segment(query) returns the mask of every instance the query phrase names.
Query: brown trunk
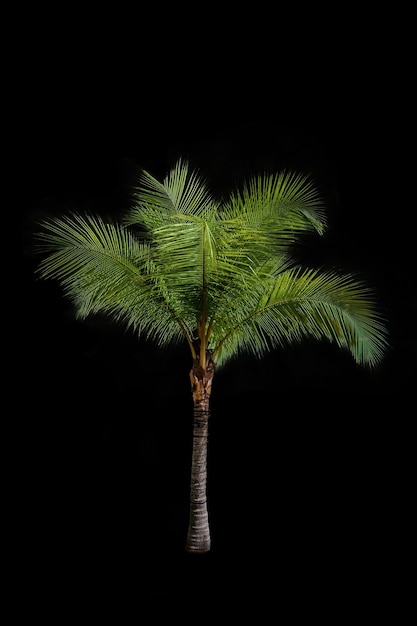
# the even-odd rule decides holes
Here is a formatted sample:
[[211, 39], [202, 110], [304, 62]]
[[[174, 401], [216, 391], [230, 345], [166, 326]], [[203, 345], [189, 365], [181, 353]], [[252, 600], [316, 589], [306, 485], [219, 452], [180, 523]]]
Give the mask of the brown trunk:
[[194, 406], [193, 443], [190, 492], [190, 507], [189, 522], [186, 546], [186, 551], [194, 553], [204, 553], [210, 550], [211, 543], [207, 501], [207, 465], [208, 429], [210, 410], [209, 406], [212, 380], [214, 373], [214, 364], [209, 357], [205, 370], [196, 360], [190, 373]]

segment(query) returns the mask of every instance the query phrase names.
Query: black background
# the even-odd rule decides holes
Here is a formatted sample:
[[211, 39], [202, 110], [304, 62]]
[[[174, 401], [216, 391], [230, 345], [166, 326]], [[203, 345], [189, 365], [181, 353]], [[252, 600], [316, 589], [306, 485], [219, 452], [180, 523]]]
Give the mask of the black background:
[[[149, 77], [142, 62], [134, 77], [122, 75], [103, 61], [78, 74], [67, 59], [58, 71], [37, 71], [28, 60], [23, 90], [31, 103], [18, 109], [12, 164], [13, 225], [18, 232], [19, 305], [13, 313], [18, 331], [12, 336], [13, 460], [9, 468], [13, 497], [12, 515], [19, 584], [40, 607], [52, 595], [63, 607], [86, 601], [101, 607], [119, 594], [128, 600], [168, 599], [174, 604], [204, 595], [206, 602], [280, 604], [314, 612], [333, 606], [342, 615], [364, 602], [366, 612], [378, 607], [395, 612], [407, 596], [409, 581], [402, 574], [409, 552], [412, 398], [416, 344], [412, 327], [417, 308], [411, 278], [411, 203], [404, 185], [408, 161], [402, 143], [412, 127], [409, 116], [387, 105], [388, 94], [395, 87], [406, 101], [407, 85], [380, 54], [379, 61], [369, 52], [349, 58], [339, 49], [336, 57], [325, 51], [294, 65], [269, 51], [269, 65], [238, 54], [201, 60], [194, 76], [191, 50], [180, 68], [167, 55]], [[359, 273], [375, 288], [390, 329], [390, 351], [374, 373], [358, 369], [347, 356], [326, 345], [307, 344], [267, 356], [262, 362], [246, 359], [228, 364], [214, 378], [209, 446], [209, 505], [213, 548], [206, 555], [186, 555], [192, 412], [187, 351], [161, 351], [103, 320], [76, 321], [58, 286], [36, 280], [33, 240], [37, 220], [71, 210], [118, 216], [129, 204], [129, 186], [139, 166], [162, 178], [180, 155], [206, 172], [214, 190], [222, 194], [249, 173], [290, 166], [311, 173], [318, 181], [328, 202], [329, 232], [307, 243], [303, 260]]]

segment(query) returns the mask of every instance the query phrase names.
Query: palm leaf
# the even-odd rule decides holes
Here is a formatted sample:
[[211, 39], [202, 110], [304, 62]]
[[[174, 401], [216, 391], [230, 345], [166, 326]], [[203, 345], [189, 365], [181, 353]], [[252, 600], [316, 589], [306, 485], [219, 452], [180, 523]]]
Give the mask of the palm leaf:
[[133, 234], [119, 225], [104, 223], [101, 218], [73, 215], [44, 222], [43, 229], [38, 236], [38, 250], [49, 253], [40, 263], [37, 271], [40, 277], [45, 279], [53, 277], [59, 281], [68, 297], [74, 302], [78, 318], [84, 318], [91, 314], [103, 313], [131, 327], [137, 332], [161, 343], [178, 340], [184, 332], [184, 325], [179, 322], [175, 309], [176, 305], [175, 293], [168, 293], [153, 261], [149, 244], [137, 241]]
[[256, 288], [241, 293], [240, 300], [235, 293], [233, 307], [221, 313], [222, 327], [218, 328], [217, 323], [213, 323], [212, 337], [216, 344], [215, 355], [219, 362], [242, 350], [259, 357], [273, 347], [284, 347], [305, 338], [325, 339], [350, 352], [358, 364], [374, 366], [380, 362], [388, 345], [385, 322], [377, 312], [372, 291], [350, 275], [343, 276], [317, 270], [303, 270], [299, 268], [284, 271], [277, 277], [271, 277]]
[[212, 198], [202, 178], [195, 172], [190, 170], [188, 162], [183, 160], [179, 159], [174, 167], [161, 183], [149, 173], [142, 170], [138, 178], [138, 182], [133, 191], [134, 205], [125, 217], [125, 225], [138, 224], [145, 225], [151, 233], [162, 227], [169, 225], [172, 221], [176, 222], [179, 215], [201, 215], [211, 212], [216, 204]]

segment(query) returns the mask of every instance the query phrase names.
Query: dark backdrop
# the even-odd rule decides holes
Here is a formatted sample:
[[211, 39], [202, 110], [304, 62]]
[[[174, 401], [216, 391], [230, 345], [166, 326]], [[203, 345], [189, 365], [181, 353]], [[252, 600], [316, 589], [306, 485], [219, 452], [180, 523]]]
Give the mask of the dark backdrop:
[[[334, 72], [329, 63], [315, 65], [297, 91], [266, 78], [255, 95], [246, 93], [250, 70], [224, 87], [213, 72], [181, 99], [162, 85], [132, 96], [127, 86], [118, 88], [115, 111], [102, 89], [99, 97], [83, 98], [84, 90], [66, 92], [58, 79], [41, 100], [19, 116], [19, 130], [13, 153], [13, 226], [20, 233], [11, 255], [19, 270], [19, 305], [12, 313], [18, 330], [12, 337], [13, 424], [16, 444], [9, 475], [13, 481], [15, 545], [27, 590], [35, 596], [46, 586], [64, 601], [122, 589], [129, 597], [182, 599], [203, 589], [208, 598], [242, 602], [244, 598], [293, 598], [295, 602], [327, 603], [329, 596], [339, 607], [366, 598], [368, 608], [398, 587], [397, 576], [408, 548], [411, 404], [416, 345], [413, 328], [417, 305], [411, 281], [410, 208], [401, 193], [398, 173], [404, 161], [400, 147], [404, 131], [399, 116], [377, 115], [385, 95], [385, 82], [358, 82], [351, 72]], [[261, 362], [246, 360], [228, 365], [215, 376], [209, 442], [209, 503], [213, 546], [209, 554], [198, 556], [184, 554], [187, 525], [192, 409], [188, 373], [190, 366], [188, 352], [161, 352], [102, 319], [77, 322], [57, 285], [36, 281], [32, 237], [38, 219], [70, 210], [120, 215], [129, 203], [129, 185], [138, 166], [162, 178], [178, 156], [185, 156], [207, 173], [214, 189], [221, 194], [250, 173], [267, 168], [293, 167], [310, 173], [319, 181], [328, 202], [329, 233], [305, 246], [305, 261], [359, 272], [376, 290], [389, 321], [391, 348], [383, 364], [373, 373], [357, 369], [347, 356], [325, 345], [309, 344], [271, 354]]]

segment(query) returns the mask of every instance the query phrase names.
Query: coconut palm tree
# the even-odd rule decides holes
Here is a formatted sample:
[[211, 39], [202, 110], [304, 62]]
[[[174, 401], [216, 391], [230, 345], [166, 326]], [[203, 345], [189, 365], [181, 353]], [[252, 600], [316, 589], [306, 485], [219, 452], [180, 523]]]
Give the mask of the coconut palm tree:
[[198, 170], [192, 169], [188, 161], [180, 158], [162, 182], [142, 169], [132, 190], [132, 206], [118, 223], [88, 214], [72, 214], [44, 219], [39, 228], [37, 246], [43, 256], [36, 271], [42, 279], [56, 279], [62, 287], [64, 295], [72, 300], [79, 319], [99, 313], [132, 329], [139, 336], [153, 341], [159, 346], [188, 344], [190, 356], [190, 377], [194, 411], [188, 534], [185, 549], [193, 554], [210, 551], [211, 543], [207, 496], [207, 454], [211, 391], [215, 371], [233, 357], [246, 354], [259, 358], [272, 349], [285, 347], [308, 338], [327, 341], [348, 352], [358, 365], [373, 368], [382, 360], [388, 345], [385, 322], [378, 311], [372, 290], [351, 274], [342, 275], [334, 271], [302, 267], [294, 257], [294, 245], [305, 232], [313, 231], [321, 235], [326, 229], [325, 207], [318, 188], [309, 176], [292, 171], [254, 175], [221, 200], [215, 198]]

